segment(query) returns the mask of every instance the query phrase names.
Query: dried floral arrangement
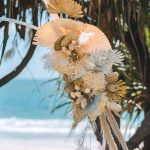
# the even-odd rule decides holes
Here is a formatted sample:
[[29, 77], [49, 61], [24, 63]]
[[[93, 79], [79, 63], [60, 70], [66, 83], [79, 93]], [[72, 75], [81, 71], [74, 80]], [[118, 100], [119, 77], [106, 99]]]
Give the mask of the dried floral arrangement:
[[[65, 84], [65, 90], [68, 94], [70, 98], [72, 104], [73, 128], [77, 126], [83, 119], [87, 117], [90, 121], [91, 125], [95, 123], [96, 119], [99, 119], [101, 127], [102, 133], [98, 133], [102, 136], [102, 149], [105, 150], [107, 144], [110, 150], [118, 150], [117, 145], [114, 139], [114, 134], [121, 145], [123, 150], [128, 150], [126, 143], [123, 137], [120, 132], [118, 125], [115, 119], [114, 114], [118, 116], [122, 110], [121, 103], [125, 97], [127, 88], [122, 80], [119, 80], [119, 73], [112, 70], [113, 65], [117, 66], [122, 63], [123, 59], [123, 54], [119, 51], [113, 50], [107, 38], [103, 32], [95, 26], [78, 21], [76, 20], [83, 17], [83, 12], [81, 7], [78, 3], [73, 0], [46, 0], [45, 4], [49, 13], [55, 15], [54, 19], [45, 24], [40, 27], [30, 26], [18, 21], [16, 23], [28, 26], [36, 30], [37, 30], [36, 34], [34, 38], [33, 44], [47, 47], [51, 49], [49, 53], [46, 55], [44, 57], [46, 67], [53, 68], [59, 72], [63, 77]], [[15, 21], [12, 19], [3, 19], [3, 21]], [[68, 18], [62, 18], [64, 13]], [[69, 17], [74, 19], [69, 19]]]
[[[128, 149], [122, 135], [121, 134], [117, 123], [114, 117], [113, 113], [119, 116], [119, 114], [122, 110], [121, 103], [125, 96], [127, 88], [122, 80], [119, 80], [119, 75], [117, 72], [113, 72], [112, 66], [121, 64], [123, 60], [123, 54], [119, 51], [113, 50], [107, 38], [103, 32], [95, 26], [71, 19], [63, 18], [59, 17], [55, 15], [55, 19], [39, 27], [36, 33], [33, 44], [45, 46], [52, 50], [48, 54], [44, 56], [46, 66], [51, 67], [58, 71], [63, 77], [65, 84], [65, 90], [68, 94], [70, 98], [72, 105], [72, 113], [74, 122], [72, 126], [74, 127], [86, 117], [88, 117], [91, 123], [94, 123], [97, 118], [100, 120], [102, 131], [102, 139], [103, 137], [102, 146], [103, 150], [105, 150], [107, 143], [110, 150], [116, 150], [118, 149], [112, 134], [116, 136], [121, 145], [124, 150]], [[45, 3], [49, 13], [54, 14], [65, 14], [73, 18], [80, 18], [84, 15], [82, 13], [81, 7], [78, 3], [73, 0], [49, 0]]]

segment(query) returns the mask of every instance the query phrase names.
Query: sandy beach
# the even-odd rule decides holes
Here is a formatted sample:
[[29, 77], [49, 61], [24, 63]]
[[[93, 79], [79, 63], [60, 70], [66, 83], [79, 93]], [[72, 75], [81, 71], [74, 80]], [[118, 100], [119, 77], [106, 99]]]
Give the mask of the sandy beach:
[[[75, 139], [68, 139], [66, 140], [62, 138], [63, 139], [56, 139], [50, 138], [52, 139], [43, 139], [45, 140], [39, 139], [21, 139], [1, 139], [0, 144], [0, 150], [76, 150], [77, 148], [77, 146], [74, 140]], [[87, 144], [87, 148], [90, 150], [91, 148], [89, 147], [92, 147], [92, 150], [98, 150], [99, 147], [97, 142], [95, 141], [92, 142]]]

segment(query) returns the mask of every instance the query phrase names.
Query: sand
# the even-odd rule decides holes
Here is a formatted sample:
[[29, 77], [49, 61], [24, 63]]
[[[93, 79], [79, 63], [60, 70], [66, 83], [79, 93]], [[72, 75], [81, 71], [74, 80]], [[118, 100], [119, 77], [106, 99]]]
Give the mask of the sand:
[[[12, 139], [0, 139], [0, 150], [76, 150], [77, 146], [77, 145], [74, 139], [62, 139], [64, 138], [57, 139], [53, 138], [49, 139], [17, 139], [18, 138], [14, 139], [14, 138]], [[87, 146], [88, 146], [88, 150], [97, 150], [99, 149], [99, 145], [96, 141], [92, 139], [91, 142], [86, 142]]]

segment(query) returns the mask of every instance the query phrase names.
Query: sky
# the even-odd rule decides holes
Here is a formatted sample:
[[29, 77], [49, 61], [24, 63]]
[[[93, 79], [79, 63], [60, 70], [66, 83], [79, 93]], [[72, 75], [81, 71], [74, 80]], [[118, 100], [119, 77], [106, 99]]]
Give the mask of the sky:
[[[44, 61], [42, 60], [42, 56], [50, 51], [51, 50], [43, 47], [39, 47], [37, 46], [36, 50], [32, 58], [27, 66], [22, 72], [16, 79], [28, 79], [32, 78], [32, 76], [36, 79], [48, 79], [50, 75], [50, 71], [49, 73], [48, 70], [44, 70]], [[14, 70], [17, 65], [20, 64], [20, 63], [22, 59], [25, 55], [26, 54], [28, 49], [29, 49], [29, 44], [28, 38], [25, 38], [25, 40], [20, 39], [19, 38], [17, 42], [18, 48], [15, 48], [15, 55], [11, 58], [7, 60], [4, 59], [1, 66], [0, 67], [0, 78], [7, 74], [11, 71]], [[13, 48], [15, 44], [12, 44], [14, 37], [14, 35], [10, 33], [8, 34], [11, 35], [7, 44], [6, 51], [13, 49]], [[10, 29], [10, 32], [15, 33], [13, 25]], [[1, 30], [0, 35], [1, 37], [3, 34]], [[0, 42], [2, 42], [2, 38], [1, 40]], [[2, 52], [2, 48], [1, 46], [1, 50]]]
[[[29, 47], [30, 37], [29, 39], [30, 32], [29, 28], [26, 28], [26, 35], [24, 40], [19, 38], [17, 38], [16, 42], [14, 42], [14, 38], [16, 34], [16, 30], [15, 25], [14, 23], [10, 23], [9, 26], [9, 39], [7, 43], [6, 50], [7, 51], [12, 50], [10, 49], [15, 49], [15, 53], [13, 57], [12, 58], [7, 60], [3, 60], [2, 64], [0, 67], [0, 78], [1, 78], [13, 70], [14, 70], [17, 65], [20, 64], [20, 63], [22, 59], [25, 55], [26, 54]], [[42, 59], [43, 56], [51, 50], [45, 47], [37, 46], [36, 50], [32, 58], [26, 68], [18, 75], [16, 79], [31, 79], [33, 78], [38, 80], [39, 79], [48, 79], [54, 77], [58, 75], [55, 71], [49, 71], [44, 69], [44, 62]], [[41, 24], [45, 23], [47, 19], [46, 13], [43, 14], [43, 20], [42, 18]], [[2, 51], [2, 46], [3, 40], [4, 39], [0, 38], [0, 55]], [[27, 18], [27, 23], [31, 23], [30, 22], [31, 19], [28, 11], [27, 15], [30, 18]], [[3, 37], [3, 34], [4, 28], [1, 28], [0, 31], [0, 36]]]

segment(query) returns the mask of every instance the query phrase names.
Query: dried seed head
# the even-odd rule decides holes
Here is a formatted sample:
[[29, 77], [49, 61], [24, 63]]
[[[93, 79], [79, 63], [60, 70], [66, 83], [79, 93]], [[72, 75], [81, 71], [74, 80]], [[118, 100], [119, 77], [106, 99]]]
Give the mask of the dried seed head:
[[80, 89], [80, 87], [79, 86], [75, 86], [75, 90], [79, 91]]
[[76, 94], [76, 97], [81, 97], [81, 93], [79, 92], [74, 93]]
[[69, 44], [69, 50], [73, 51], [75, 48], [76, 47], [72, 44]]
[[76, 96], [75, 92], [71, 92], [70, 95], [72, 98], [76, 98]]
[[72, 41], [73, 40], [77, 39], [78, 37], [78, 35], [74, 32], [69, 32], [63, 39], [61, 42], [61, 46], [69, 46], [69, 45]]
[[74, 45], [78, 44], [77, 43], [74, 39], [71, 43]]
[[90, 93], [90, 89], [86, 88], [85, 91], [86, 94]]

